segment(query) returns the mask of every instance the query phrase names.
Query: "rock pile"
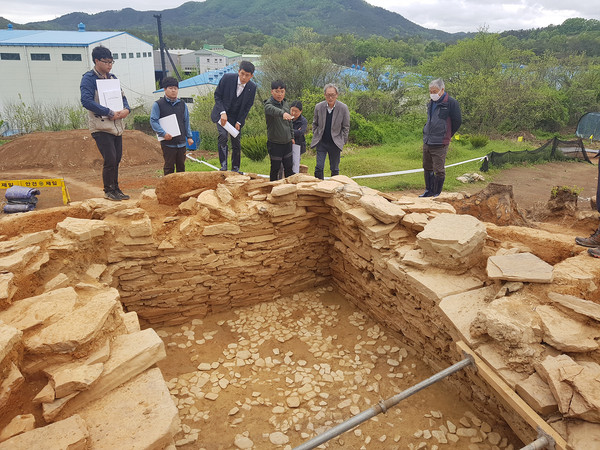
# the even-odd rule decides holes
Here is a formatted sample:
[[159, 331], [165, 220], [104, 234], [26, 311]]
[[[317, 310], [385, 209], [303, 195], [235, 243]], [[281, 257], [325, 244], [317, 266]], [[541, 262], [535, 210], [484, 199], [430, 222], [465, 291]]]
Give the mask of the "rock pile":
[[[140, 201], [113, 203], [97, 199], [56, 211], [44, 230], [0, 241], [0, 304], [3, 308], [0, 371], [4, 378], [0, 400], [11, 406], [15, 394], [23, 390], [23, 377], [44, 376], [50, 386], [35, 393], [32, 404], [43, 404], [43, 414], [36, 416], [36, 424], [66, 420], [86, 422], [90, 440], [107, 425], [90, 425], [102, 415], [86, 411], [89, 405], [101, 402], [120, 389], [134, 390], [162, 382], [150, 366], [164, 355], [151, 330], [137, 331], [133, 311], [153, 327], [183, 324], [212, 313], [283, 298], [316, 286], [329, 284], [387, 328], [401, 333], [434, 369], [441, 369], [458, 359], [452, 340], [463, 339], [514, 388], [536, 372], [556, 400], [562, 421], [551, 416], [553, 424], [570, 442], [591, 443], [600, 434], [596, 430], [597, 399], [581, 384], [588, 380], [593, 391], [598, 359], [597, 317], [581, 313], [600, 300], [597, 284], [600, 268], [573, 245], [571, 236], [544, 236], [539, 231], [516, 227], [484, 226], [471, 216], [457, 215], [454, 207], [442, 201], [405, 197], [391, 201], [341, 175], [324, 182], [303, 174], [272, 183], [254, 176], [211, 174], [205, 185], [201, 174], [172, 174]], [[475, 405], [497, 416], [516, 421], [482, 383], [470, 383], [464, 374], [455, 381]], [[149, 437], [167, 443], [175, 419], [165, 398], [149, 397], [154, 403], [143, 411], [164, 411]], [[572, 359], [556, 370], [542, 370], [545, 359], [565, 353]], [[31, 420], [15, 407], [10, 429], [31, 428]], [[575, 410], [565, 408], [563, 392], [583, 397]], [[576, 297], [555, 305], [548, 293]], [[558, 325], [566, 321], [580, 334], [566, 333]], [[526, 441], [537, 434], [532, 430], [519, 436]], [[17, 228], [13, 220], [0, 235]], [[23, 439], [36, 429], [11, 438]], [[577, 303], [577, 310], [564, 305]]]

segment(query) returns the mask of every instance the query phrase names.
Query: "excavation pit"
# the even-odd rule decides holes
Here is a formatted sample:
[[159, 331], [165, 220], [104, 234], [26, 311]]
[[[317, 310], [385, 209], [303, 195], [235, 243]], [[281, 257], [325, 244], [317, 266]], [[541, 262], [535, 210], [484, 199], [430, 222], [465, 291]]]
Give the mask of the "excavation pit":
[[[488, 448], [535, 440], [537, 420], [559, 439], [557, 448], [567, 448], [564, 438], [578, 445], [596, 438], [596, 404], [577, 374], [598, 371], [596, 320], [598, 266], [571, 243], [573, 238], [520, 227], [500, 227], [458, 214], [448, 202], [405, 197], [393, 201], [342, 176], [325, 182], [301, 174], [273, 183], [252, 175], [186, 173], [169, 175], [138, 201], [114, 203], [96, 199], [0, 221], [0, 291], [3, 349], [0, 371], [9, 384], [0, 397], [9, 410], [0, 426], [19, 430], [5, 445], [63, 436], [60, 426], [69, 427], [75, 439], [91, 448], [167, 448], [176, 442], [183, 448], [243, 448], [296, 445], [357, 412], [463, 359], [459, 341], [483, 358], [476, 371], [469, 368], [432, 387], [329, 445], [354, 442], [373, 448], [409, 447]], [[457, 443], [436, 442], [448, 420], [459, 428], [464, 415], [471, 425]], [[309, 335], [298, 332], [302, 327], [333, 328], [316, 351]], [[560, 335], [552, 322], [566, 316], [585, 339]], [[576, 410], [566, 409], [561, 395], [568, 387], [583, 398]], [[578, 371], [571, 380], [559, 380], [552, 373], [558, 362]], [[293, 319], [285, 338], [275, 333], [288, 314]], [[236, 323], [242, 314], [260, 319], [246, 327]], [[518, 390], [527, 403], [503, 395]], [[528, 388], [534, 375], [541, 379], [540, 389]], [[264, 368], [271, 369], [263, 378], [253, 374]], [[328, 390], [329, 374], [339, 386]], [[267, 334], [253, 343], [257, 329]], [[486, 378], [489, 371], [500, 379], [497, 383]], [[553, 430], [537, 413], [552, 421]], [[227, 408], [218, 402], [229, 397]]]

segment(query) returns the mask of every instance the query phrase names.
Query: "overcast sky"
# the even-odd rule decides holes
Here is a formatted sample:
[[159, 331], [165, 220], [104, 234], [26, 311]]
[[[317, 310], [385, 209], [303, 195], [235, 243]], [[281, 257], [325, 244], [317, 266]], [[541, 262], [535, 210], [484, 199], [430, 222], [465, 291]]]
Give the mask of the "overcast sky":
[[[486, 2], [479, 0], [366, 0], [370, 3], [400, 14], [409, 20], [424, 27], [451, 32], [473, 32], [485, 27], [489, 32], [546, 27], [551, 24], [558, 25], [568, 18], [578, 17], [600, 20], [600, 0], [580, 0], [573, 3], [563, 0], [532, 0], [490, 1]], [[53, 19], [71, 12], [83, 11], [90, 14], [108, 10], [117, 10], [127, 7], [142, 11], [149, 10], [162, 10], [179, 6], [183, 1], [169, 4], [158, 0], [105, 0], [101, 2], [82, 2], [78, 0], [1, 0], [0, 16], [20, 24]]]

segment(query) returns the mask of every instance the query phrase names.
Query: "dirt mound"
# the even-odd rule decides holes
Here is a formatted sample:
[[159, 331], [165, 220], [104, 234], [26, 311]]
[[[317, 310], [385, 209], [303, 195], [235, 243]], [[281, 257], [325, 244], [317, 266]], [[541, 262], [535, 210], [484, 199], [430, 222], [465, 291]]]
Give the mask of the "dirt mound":
[[[57, 132], [40, 132], [23, 135], [0, 147], [0, 171], [11, 171], [27, 169], [36, 169], [71, 170], [95, 168], [102, 168], [103, 161], [95, 142], [88, 130], [72, 130]], [[155, 138], [136, 130], [126, 130], [123, 136], [123, 158], [120, 167], [128, 167], [146, 165], [160, 165], [163, 161], [160, 145]]]

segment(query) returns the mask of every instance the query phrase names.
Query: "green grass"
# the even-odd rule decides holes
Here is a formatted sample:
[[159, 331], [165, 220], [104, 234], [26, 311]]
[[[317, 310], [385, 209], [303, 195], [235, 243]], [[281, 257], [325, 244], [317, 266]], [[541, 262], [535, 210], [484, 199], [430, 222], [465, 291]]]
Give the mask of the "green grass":
[[[368, 147], [360, 147], [349, 145], [343, 149], [340, 165], [340, 174], [351, 177], [362, 175], [392, 172], [422, 168], [422, 140], [413, 138], [404, 140], [393, 144], [389, 143], [378, 146]], [[476, 149], [469, 145], [462, 145], [452, 140], [447, 156], [446, 165], [481, 157], [493, 151], [499, 152], [529, 150], [537, 148], [537, 144], [533, 144], [511, 140], [491, 140], [485, 147]], [[370, 187], [384, 192], [411, 189], [422, 189], [424, 185], [422, 172], [407, 174], [355, 180], [361, 185]], [[446, 181], [444, 189], [448, 191], [456, 191], [465, 186], [455, 178], [466, 173], [478, 172], [482, 162], [477, 161], [446, 169]], [[245, 172], [268, 175], [270, 171], [270, 162], [268, 156], [262, 161], [258, 162], [252, 161], [242, 155], [241, 170]], [[314, 150], [309, 150], [301, 157], [301, 164], [308, 165], [308, 174], [313, 174], [316, 163], [316, 159]], [[208, 166], [187, 160], [186, 170], [193, 171], [212, 171]], [[215, 151], [214, 156], [206, 161], [219, 168], [218, 156]], [[494, 168], [484, 175], [489, 182], [499, 170]], [[325, 166], [325, 176], [329, 175], [329, 161]]]

